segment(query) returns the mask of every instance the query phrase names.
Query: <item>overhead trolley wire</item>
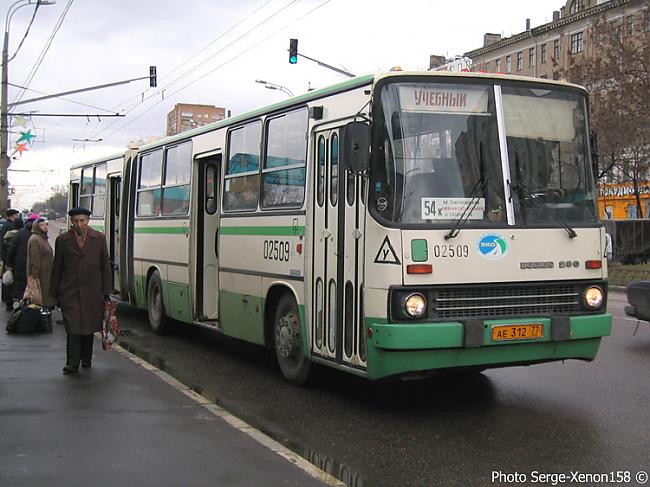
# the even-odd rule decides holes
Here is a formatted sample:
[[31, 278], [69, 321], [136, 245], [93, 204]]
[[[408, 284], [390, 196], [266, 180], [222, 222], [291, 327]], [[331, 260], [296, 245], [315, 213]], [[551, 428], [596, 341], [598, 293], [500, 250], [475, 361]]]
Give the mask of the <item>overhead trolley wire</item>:
[[[162, 93], [174, 84], [200, 67], [207, 61], [212, 59], [234, 44], [239, 41], [270, 20], [288, 8], [301, 0], [292, 0], [292, 1], [269, 16], [229, 43], [207, 58], [196, 64], [191, 68], [159, 90], [155, 93], [147, 97], [136, 105], [124, 112], [125, 115], [140, 107], [146, 101]], [[99, 135], [113, 126], [117, 122], [113, 122], [104, 127], [93, 135], [93, 139], [99, 138]], [[149, 108], [144, 111], [133, 120], [135, 120], [162, 102], [162, 98]], [[327, 3], [332, 0], [327, 1], [301, 17], [298, 21]], [[177, 93], [204, 77], [203, 76], [195, 81], [176, 91], [173, 94]], [[121, 130], [123, 127], [115, 131], [110, 134], [112, 135]], [[256, 12], [269, 2], [267, 2], [259, 8], [254, 12]], [[296, 21], [292, 21], [291, 23], [281, 29], [282, 30]], [[262, 42], [270, 37], [264, 38]], [[252, 47], [257, 47], [258, 43]], [[181, 65], [187, 64], [187, 61]], [[226, 63], [231, 62], [234, 58]]]
[[[180, 64], [175, 67], [168, 73], [161, 77], [159, 81], [163, 81], [171, 76], [175, 72], [179, 70], [183, 66], [187, 64], [214, 44], [228, 34], [245, 22], [274, 0], [267, 0], [252, 12], [221, 34], [211, 41], [201, 49]], [[121, 106], [135, 99], [140, 98], [140, 96], [151, 89], [147, 89], [145, 92], [131, 97], [116, 105], [113, 110], [117, 110]], [[156, 93], [157, 95], [160, 91], [159, 89]], [[136, 105], [136, 106], [140, 104], [143, 100]]]
[[36, 74], [52, 44], [54, 38], [58, 32], [68, 12], [74, 1], [75, 0], [69, 0], [65, 8], [57, 22], [45, 45], [23, 84], [24, 88], [19, 94], [14, 102], [15, 103], [20, 101], [25, 94], [26, 90]]
[[[331, 1], [332, 0], [325, 0], [325, 1], [300, 17], [288, 23], [276, 31], [262, 39], [248, 48], [196, 79], [167, 96], [172, 96], [180, 92], [209, 75], [237, 59], [259, 45], [283, 31], [287, 28], [311, 14]], [[150, 111], [162, 102], [164, 100], [159, 100], [154, 104], [105, 137], [104, 136], [103, 141], [108, 139]]]

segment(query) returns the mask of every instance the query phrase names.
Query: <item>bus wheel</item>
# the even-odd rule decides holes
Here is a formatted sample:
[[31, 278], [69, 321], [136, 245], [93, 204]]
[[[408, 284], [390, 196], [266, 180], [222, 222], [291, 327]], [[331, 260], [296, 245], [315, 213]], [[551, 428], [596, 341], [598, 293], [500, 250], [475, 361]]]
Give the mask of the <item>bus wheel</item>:
[[158, 271], [155, 271], [151, 276], [148, 284], [147, 293], [147, 304], [148, 318], [151, 326], [154, 331], [161, 334], [166, 332], [168, 328], [168, 320], [166, 316], [163, 303], [162, 282]]
[[274, 325], [274, 346], [278, 363], [284, 377], [291, 382], [297, 385], [304, 385], [308, 380], [311, 368], [311, 363], [304, 351], [301, 323], [297, 306], [292, 296], [284, 295], [278, 305]]

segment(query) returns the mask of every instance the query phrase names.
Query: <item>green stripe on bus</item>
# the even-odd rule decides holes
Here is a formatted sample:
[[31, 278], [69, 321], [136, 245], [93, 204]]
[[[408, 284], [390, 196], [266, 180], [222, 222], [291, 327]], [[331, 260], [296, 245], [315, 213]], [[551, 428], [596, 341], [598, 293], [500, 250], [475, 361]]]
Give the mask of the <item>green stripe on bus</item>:
[[305, 226], [300, 226], [240, 226], [236, 227], [221, 227], [221, 235], [256, 235], [261, 236], [281, 236], [304, 235]]
[[188, 233], [189, 229], [186, 227], [135, 227], [134, 230], [135, 233], [148, 234], [183, 234]]

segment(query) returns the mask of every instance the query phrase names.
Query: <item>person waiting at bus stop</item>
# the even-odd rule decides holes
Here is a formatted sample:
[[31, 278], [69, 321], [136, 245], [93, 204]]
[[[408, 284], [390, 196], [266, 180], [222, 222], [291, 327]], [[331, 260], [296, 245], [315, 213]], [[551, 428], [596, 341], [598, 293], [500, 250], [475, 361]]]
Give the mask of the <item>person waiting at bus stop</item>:
[[27, 248], [27, 260], [26, 264], [28, 289], [40, 288], [42, 300], [41, 304], [47, 311], [43, 318], [47, 321], [47, 328], [51, 331], [51, 315], [50, 311], [55, 303], [49, 292], [51, 273], [53, 262], [53, 252], [48, 239], [49, 221], [45, 218], [40, 218], [32, 224], [32, 234], [29, 240]]
[[104, 311], [104, 302], [111, 290], [112, 275], [105, 235], [89, 227], [90, 210], [82, 207], [75, 207], [68, 212], [72, 222], [72, 229], [60, 235], [55, 242], [55, 252], [50, 285], [50, 292], [61, 309], [67, 334], [67, 358], [63, 373], [70, 374], [78, 372], [80, 364], [86, 369], [92, 366], [93, 333], [101, 330]]
[[24, 227], [16, 234], [11, 243], [8, 251], [7, 262], [8, 267], [12, 269], [14, 282], [12, 286], [12, 294], [14, 301], [18, 301], [22, 300], [25, 290], [27, 282], [27, 261], [28, 243], [32, 234], [32, 226], [39, 217], [37, 214], [30, 214], [24, 224]]
[[[8, 268], [7, 261], [9, 247], [13, 239], [19, 230], [24, 226], [18, 210], [17, 210], [11, 208], [6, 211], [7, 219], [0, 230], [0, 256], [3, 266], [3, 272]], [[13, 311], [13, 302], [12, 285], [7, 286], [3, 282], [2, 287], [2, 301], [4, 301], [6, 306], [6, 310], [10, 312]]]

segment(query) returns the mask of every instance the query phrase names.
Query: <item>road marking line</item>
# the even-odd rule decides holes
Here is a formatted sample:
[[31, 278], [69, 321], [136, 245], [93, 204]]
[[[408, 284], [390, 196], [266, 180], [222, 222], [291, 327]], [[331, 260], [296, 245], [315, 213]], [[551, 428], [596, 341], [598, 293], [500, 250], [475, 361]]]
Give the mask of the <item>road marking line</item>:
[[207, 399], [165, 372], [161, 370], [117, 344], [113, 344], [112, 349], [147, 370], [152, 372], [162, 380], [201, 406], [212, 414], [224, 420], [230, 425], [280, 456], [316, 479], [328, 485], [338, 487], [346, 487], [346, 484], [332, 475], [317, 467], [302, 457], [262, 432]]

